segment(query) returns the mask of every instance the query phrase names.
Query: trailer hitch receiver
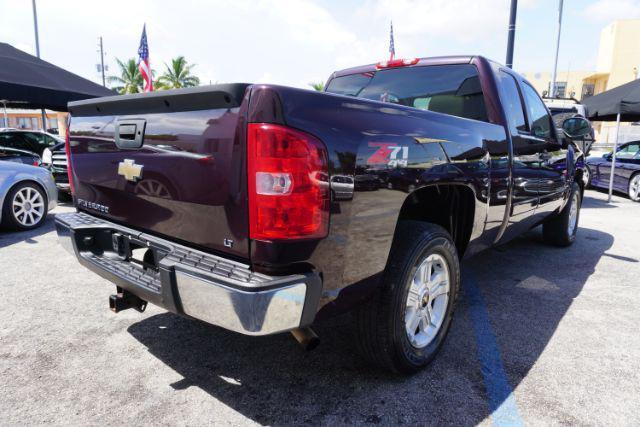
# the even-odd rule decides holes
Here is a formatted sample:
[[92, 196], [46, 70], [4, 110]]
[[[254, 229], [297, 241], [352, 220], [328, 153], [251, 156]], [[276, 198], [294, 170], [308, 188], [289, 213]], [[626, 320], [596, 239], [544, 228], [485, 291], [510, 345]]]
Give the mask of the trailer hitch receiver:
[[111, 310], [115, 313], [131, 308], [133, 308], [140, 312], [144, 312], [148, 303], [137, 296], [117, 286], [117, 294], [110, 295], [109, 300], [109, 306]]

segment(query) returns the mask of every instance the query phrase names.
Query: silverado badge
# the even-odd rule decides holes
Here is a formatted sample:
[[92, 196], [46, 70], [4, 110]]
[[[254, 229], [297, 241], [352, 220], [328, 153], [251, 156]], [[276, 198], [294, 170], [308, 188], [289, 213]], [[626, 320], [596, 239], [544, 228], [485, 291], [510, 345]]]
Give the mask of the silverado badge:
[[134, 160], [126, 159], [119, 163], [118, 168], [118, 174], [124, 176], [128, 180], [134, 182], [138, 179], [141, 179], [142, 175], [143, 165], [136, 165]]

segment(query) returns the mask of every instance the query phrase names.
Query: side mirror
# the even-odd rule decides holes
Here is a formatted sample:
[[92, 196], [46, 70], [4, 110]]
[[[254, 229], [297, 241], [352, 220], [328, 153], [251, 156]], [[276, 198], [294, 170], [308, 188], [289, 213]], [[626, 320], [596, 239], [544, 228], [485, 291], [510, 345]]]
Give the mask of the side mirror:
[[584, 138], [591, 135], [592, 131], [591, 125], [589, 121], [582, 117], [572, 117], [565, 120], [562, 124], [562, 129], [569, 137], [573, 139]]
[[607, 160], [611, 160], [612, 156], [612, 153], [606, 153], [602, 155], [603, 158]]

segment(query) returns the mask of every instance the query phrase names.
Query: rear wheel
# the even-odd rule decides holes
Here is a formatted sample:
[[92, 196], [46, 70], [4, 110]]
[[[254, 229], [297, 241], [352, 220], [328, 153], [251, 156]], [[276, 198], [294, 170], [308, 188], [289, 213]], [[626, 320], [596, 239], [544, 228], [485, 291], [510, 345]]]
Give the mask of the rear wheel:
[[28, 230], [40, 226], [45, 219], [47, 214], [47, 202], [46, 195], [42, 189], [35, 183], [27, 182], [19, 184], [10, 190], [4, 202], [2, 217], [2, 225], [8, 228], [23, 230]]
[[636, 202], [640, 202], [640, 173], [637, 173], [630, 179], [628, 193], [631, 199], [632, 200]]
[[590, 188], [591, 186], [591, 178], [592, 176], [591, 171], [588, 165], [585, 165], [585, 167], [583, 171], [583, 176], [584, 188]]
[[558, 246], [570, 246], [575, 240], [578, 227], [579, 216], [581, 204], [581, 194], [579, 185], [573, 182], [568, 202], [560, 213], [546, 221], [543, 225], [543, 237], [546, 242]]
[[456, 249], [447, 231], [437, 225], [413, 221], [404, 221], [399, 224], [384, 278], [384, 283], [369, 302], [358, 309], [356, 314], [358, 343], [363, 356], [376, 365], [395, 372], [412, 373], [425, 366], [433, 359], [442, 345], [449, 329], [460, 284], [460, 267]]

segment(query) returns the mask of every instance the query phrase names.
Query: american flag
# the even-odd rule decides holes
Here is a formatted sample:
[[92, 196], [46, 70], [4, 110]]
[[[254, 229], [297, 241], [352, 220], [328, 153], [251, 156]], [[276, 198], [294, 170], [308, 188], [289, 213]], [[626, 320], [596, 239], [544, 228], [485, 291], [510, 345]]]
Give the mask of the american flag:
[[138, 66], [140, 73], [143, 77], [144, 83], [143, 91], [148, 92], [153, 91], [153, 84], [150, 66], [149, 63], [149, 53], [147, 41], [146, 30], [146, 23], [143, 27], [143, 30], [138, 51], [139, 57]]
[[390, 61], [394, 59], [395, 53], [394, 39], [393, 32], [393, 25], [391, 21], [390, 32], [390, 42], [389, 49], [390, 57]]

